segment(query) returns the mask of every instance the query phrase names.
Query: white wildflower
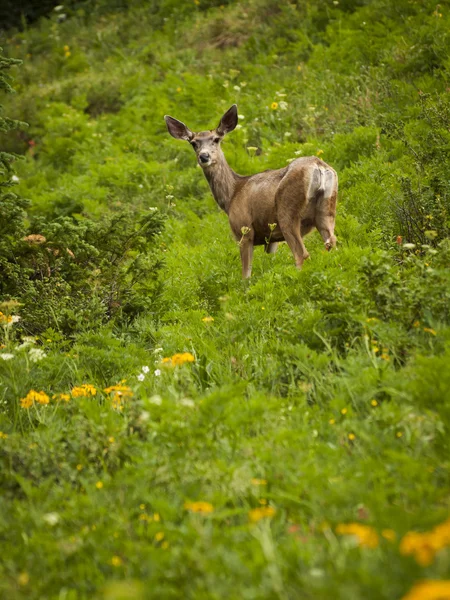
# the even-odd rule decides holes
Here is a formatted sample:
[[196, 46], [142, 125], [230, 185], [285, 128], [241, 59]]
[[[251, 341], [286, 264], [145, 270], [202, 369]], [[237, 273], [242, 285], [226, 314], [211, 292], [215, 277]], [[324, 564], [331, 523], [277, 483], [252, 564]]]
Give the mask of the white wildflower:
[[142, 411], [139, 417], [139, 421], [141, 422], [145, 422], [149, 420], [150, 418], [150, 413], [147, 411]]
[[154, 372], [154, 376], [159, 377], [161, 375], [161, 371], [160, 369], [156, 369]]
[[238, 119], [243, 120], [245, 119], [245, 116], [241, 114], [238, 114]]
[[29, 351], [29, 357], [32, 362], [35, 363], [39, 362], [47, 356], [45, 352], [41, 349], [37, 348], [31, 348]]
[[278, 105], [280, 110], [287, 110], [288, 106], [288, 103], [284, 101], [280, 101]]
[[14, 354], [8, 353], [1, 353], [0, 355], [0, 359], [1, 358], [6, 361], [14, 358]]
[[35, 338], [34, 338], [30, 336], [24, 336], [22, 339], [22, 344], [19, 345], [18, 348], [20, 350], [27, 348], [31, 345], [35, 344], [36, 342]]
[[187, 407], [192, 408], [196, 405], [195, 404], [193, 400], [188, 398], [184, 398], [180, 400], [180, 404], [183, 406]]
[[12, 174], [11, 181], [18, 183], [20, 180], [18, 176], [14, 174], [13, 176]]
[[162, 404], [162, 400], [161, 396], [157, 395], [152, 395], [154, 396], [150, 397], [149, 402], [152, 404], [159, 406]]
[[147, 366], [143, 366], [142, 368], [142, 372], [145, 374], [149, 373], [150, 368]]
[[145, 380], [145, 374], [141, 373], [137, 376], [137, 379], [142, 382], [143, 381]]
[[43, 519], [48, 525], [53, 526], [57, 524], [60, 520], [60, 515], [55, 512], [51, 512], [46, 514], [42, 517]]
[[13, 324], [19, 322], [21, 318], [19, 315], [12, 315], [11, 318], [11, 323]]

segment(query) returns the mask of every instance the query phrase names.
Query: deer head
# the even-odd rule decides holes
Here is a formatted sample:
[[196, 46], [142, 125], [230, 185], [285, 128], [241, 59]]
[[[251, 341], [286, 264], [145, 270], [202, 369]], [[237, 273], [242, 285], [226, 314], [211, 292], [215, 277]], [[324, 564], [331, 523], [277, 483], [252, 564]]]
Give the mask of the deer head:
[[197, 133], [192, 132], [184, 123], [168, 115], [164, 116], [169, 133], [175, 138], [184, 140], [189, 142], [196, 153], [198, 164], [203, 168], [211, 167], [218, 163], [222, 162], [224, 159], [220, 144], [225, 135], [234, 130], [238, 122], [237, 104], [234, 104], [222, 117], [218, 126], [216, 129]]

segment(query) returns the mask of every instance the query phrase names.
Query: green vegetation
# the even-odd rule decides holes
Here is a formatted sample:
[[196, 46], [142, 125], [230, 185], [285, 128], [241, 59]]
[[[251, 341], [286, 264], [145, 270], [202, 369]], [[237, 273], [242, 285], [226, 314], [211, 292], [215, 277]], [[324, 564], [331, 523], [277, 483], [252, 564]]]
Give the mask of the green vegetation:
[[[76, 4], [61, 21], [57, 11], [22, 32], [8, 31], [0, 40], [6, 56], [24, 61], [13, 69], [15, 94], [4, 94], [0, 136], [0, 432], [1, 489], [0, 518], [0, 596], [9, 599], [215, 599], [414, 600], [450, 597], [449, 451], [450, 447], [450, 93], [450, 6], [425, 0], [281, 2], [258, 0], [240, 2], [137, 0], [126, 5]], [[317, 232], [305, 239], [311, 258], [298, 273], [286, 244], [273, 256], [256, 249], [252, 280], [241, 281], [239, 251], [189, 148], [168, 135], [162, 115], [171, 114], [196, 130], [215, 127], [226, 108], [237, 102], [241, 126], [226, 139], [223, 149], [232, 167], [242, 175], [283, 166], [298, 156], [319, 155], [338, 171], [340, 181], [335, 252], [327, 253]], [[11, 70], [10, 59], [0, 58], [0, 88]]]

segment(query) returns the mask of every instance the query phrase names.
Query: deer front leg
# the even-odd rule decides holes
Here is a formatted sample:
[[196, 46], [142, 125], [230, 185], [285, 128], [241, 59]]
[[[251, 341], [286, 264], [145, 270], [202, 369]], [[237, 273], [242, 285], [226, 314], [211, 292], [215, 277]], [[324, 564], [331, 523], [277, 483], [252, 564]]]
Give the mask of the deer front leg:
[[242, 275], [243, 279], [250, 278], [251, 274], [252, 267], [253, 249], [253, 240], [249, 239], [243, 239], [240, 244], [240, 253], [242, 265]]

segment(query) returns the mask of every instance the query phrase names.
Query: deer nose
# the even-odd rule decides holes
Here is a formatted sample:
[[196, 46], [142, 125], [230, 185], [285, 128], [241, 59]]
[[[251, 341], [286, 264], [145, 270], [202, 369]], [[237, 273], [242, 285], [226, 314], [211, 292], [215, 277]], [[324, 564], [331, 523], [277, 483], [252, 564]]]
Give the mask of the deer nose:
[[199, 156], [199, 158], [202, 163], [206, 163], [209, 162], [210, 158], [209, 154], [205, 153], [201, 153]]

